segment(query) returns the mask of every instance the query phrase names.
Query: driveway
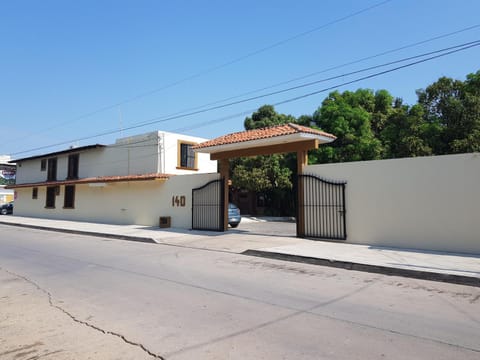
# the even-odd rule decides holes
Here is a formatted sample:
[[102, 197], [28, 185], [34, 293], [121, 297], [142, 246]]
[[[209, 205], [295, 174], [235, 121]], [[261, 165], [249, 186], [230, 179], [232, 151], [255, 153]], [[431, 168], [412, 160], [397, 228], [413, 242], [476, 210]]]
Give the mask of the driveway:
[[241, 222], [237, 228], [229, 228], [229, 232], [230, 231], [247, 234], [264, 235], [270, 236], [289, 237], [296, 237], [296, 223], [293, 221], [269, 221], [261, 220], [257, 221], [247, 217], [243, 217]]

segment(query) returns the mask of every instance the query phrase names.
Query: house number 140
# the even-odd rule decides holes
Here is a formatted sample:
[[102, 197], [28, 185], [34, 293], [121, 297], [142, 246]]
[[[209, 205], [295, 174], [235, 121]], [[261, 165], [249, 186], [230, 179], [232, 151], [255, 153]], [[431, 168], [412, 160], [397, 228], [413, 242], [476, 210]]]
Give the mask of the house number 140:
[[185, 196], [181, 196], [175, 195], [173, 196], [172, 197], [172, 207], [176, 207], [174, 206], [181, 207], [185, 207], [186, 205], [186, 198]]

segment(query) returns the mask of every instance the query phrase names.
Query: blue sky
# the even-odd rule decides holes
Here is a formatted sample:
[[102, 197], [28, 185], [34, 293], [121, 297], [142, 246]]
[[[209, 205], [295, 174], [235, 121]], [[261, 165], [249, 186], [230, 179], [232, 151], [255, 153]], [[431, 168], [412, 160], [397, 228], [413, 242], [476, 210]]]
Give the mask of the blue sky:
[[[258, 95], [431, 51], [480, 39], [480, 0], [406, 0], [242, 1], [53, 1], [18, 1], [0, 3], [0, 127], [1, 131], [0, 154], [10, 154], [16, 158], [63, 149], [71, 145], [114, 142], [115, 138], [156, 130], [183, 132], [190, 135], [211, 138], [243, 129], [244, 115], [264, 104], [271, 104], [353, 80], [363, 75], [347, 76], [312, 86], [216, 110], [155, 123], [129, 130], [125, 129], [143, 122], [163, 120], [170, 115], [277, 84], [417, 42], [477, 25], [473, 29], [403, 50], [251, 94]], [[466, 74], [480, 70], [480, 46], [465, 51], [350, 85], [338, 87], [340, 91], [362, 88], [385, 89], [412, 105], [416, 100], [415, 90], [426, 87], [443, 75], [464, 80]], [[329, 91], [278, 106], [277, 111], [297, 116], [314, 113]], [[29, 150], [63, 142], [66, 144], [36, 150]], [[103, 136], [88, 138], [101, 132], [118, 132]]]

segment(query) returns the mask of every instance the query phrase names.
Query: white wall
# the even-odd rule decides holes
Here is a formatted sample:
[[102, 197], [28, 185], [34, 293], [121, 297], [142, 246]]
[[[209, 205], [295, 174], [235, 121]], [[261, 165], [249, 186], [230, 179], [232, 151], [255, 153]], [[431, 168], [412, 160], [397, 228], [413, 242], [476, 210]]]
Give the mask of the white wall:
[[116, 143], [105, 147], [86, 152], [80, 155], [79, 166], [79, 178], [102, 176], [131, 175], [139, 174], [158, 173], [159, 156], [158, 131], [145, 134], [118, 139]]
[[346, 190], [346, 208], [347, 242], [364, 244], [480, 254], [480, 154], [468, 154], [371, 161], [335, 164], [313, 165], [306, 167], [305, 173], [317, 175], [327, 179], [347, 181]]
[[[208, 154], [198, 154], [198, 171], [178, 169], [178, 140], [195, 143], [203, 142], [206, 139], [178, 134], [157, 131], [139, 135], [118, 139], [115, 144], [100, 148], [94, 148], [79, 152], [79, 178], [103, 176], [131, 175], [152, 173], [185, 174], [212, 173], [217, 171], [217, 161], [211, 161]], [[16, 184], [40, 182], [46, 181], [47, 171], [40, 171], [41, 158], [22, 161], [17, 167]], [[66, 180], [68, 169], [68, 156], [74, 152], [49, 157], [57, 157], [57, 180]]]
[[[136, 224], [148, 226], [159, 226], [159, 216], [172, 216], [172, 227], [190, 229], [191, 225], [192, 188], [200, 187], [212, 180], [220, 178], [218, 174], [202, 174], [175, 176], [166, 181], [142, 181], [122, 183], [109, 183], [104, 187], [94, 187], [87, 185], [76, 185], [75, 209], [63, 209], [64, 193], [64, 186], [61, 186], [60, 194], [56, 198], [56, 209], [45, 209], [46, 187], [39, 187], [38, 194], [38, 199], [32, 199], [32, 188], [17, 188], [17, 199], [15, 205], [15, 215], [46, 218], [118, 224]], [[172, 196], [186, 196], [186, 203], [184, 207], [172, 206]]]
[[165, 155], [165, 173], [172, 174], [181, 174], [204, 173], [210, 173], [217, 172], [217, 161], [212, 161], [209, 154], [196, 153], [198, 170], [191, 170], [177, 169], [178, 165], [178, 141], [183, 141], [197, 144], [206, 141], [207, 139], [172, 133], [164, 132]]

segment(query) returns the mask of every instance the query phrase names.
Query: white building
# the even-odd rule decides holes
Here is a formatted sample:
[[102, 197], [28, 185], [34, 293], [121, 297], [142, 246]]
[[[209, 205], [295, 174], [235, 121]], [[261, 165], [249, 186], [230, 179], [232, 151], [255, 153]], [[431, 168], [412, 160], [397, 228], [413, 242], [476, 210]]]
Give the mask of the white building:
[[97, 144], [85, 146], [14, 160], [17, 165], [16, 185], [7, 187], [15, 190], [16, 194], [14, 215], [122, 224], [158, 225], [159, 216], [171, 216], [172, 226], [190, 228], [191, 224], [191, 208], [189, 204], [192, 187], [200, 186], [207, 181], [218, 177], [216, 161], [211, 161], [208, 154], [197, 154], [192, 151], [192, 146], [206, 139], [165, 132], [158, 131], [119, 139], [113, 144], [108, 146]]

